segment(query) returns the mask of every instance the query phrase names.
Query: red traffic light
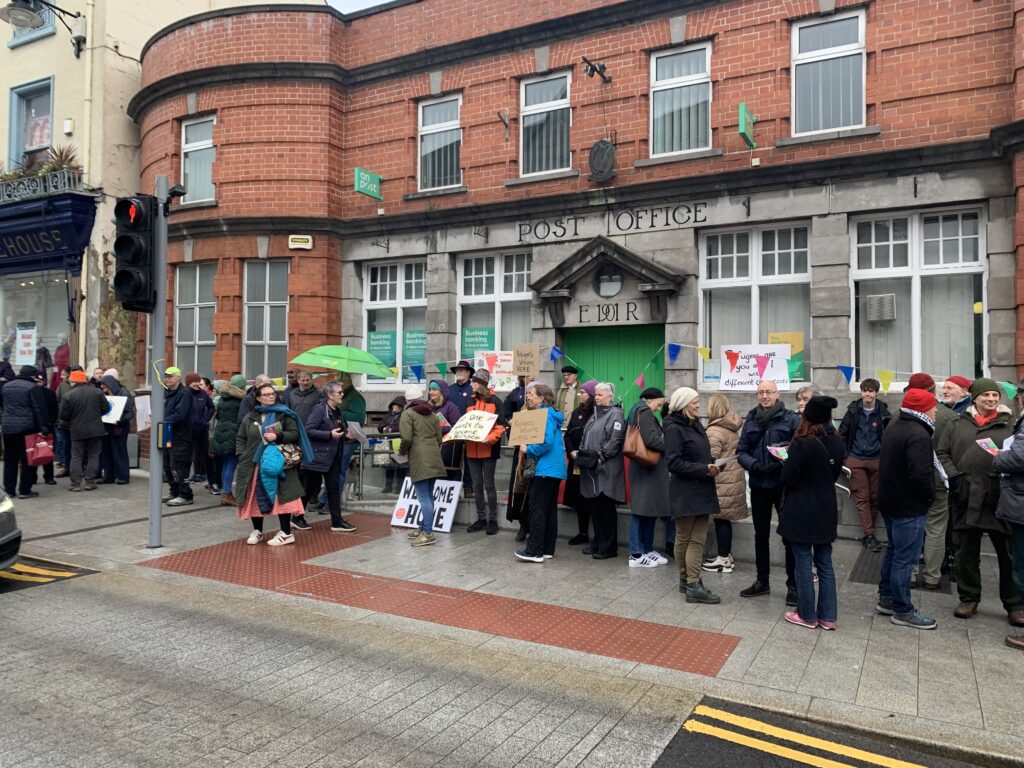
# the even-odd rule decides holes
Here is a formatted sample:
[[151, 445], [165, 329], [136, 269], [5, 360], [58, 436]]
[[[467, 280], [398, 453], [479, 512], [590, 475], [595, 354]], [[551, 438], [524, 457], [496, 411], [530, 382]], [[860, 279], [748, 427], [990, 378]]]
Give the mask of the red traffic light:
[[116, 223], [119, 227], [127, 229], [140, 229], [147, 225], [147, 209], [143, 202], [135, 198], [122, 198], [117, 201], [114, 210], [114, 215]]

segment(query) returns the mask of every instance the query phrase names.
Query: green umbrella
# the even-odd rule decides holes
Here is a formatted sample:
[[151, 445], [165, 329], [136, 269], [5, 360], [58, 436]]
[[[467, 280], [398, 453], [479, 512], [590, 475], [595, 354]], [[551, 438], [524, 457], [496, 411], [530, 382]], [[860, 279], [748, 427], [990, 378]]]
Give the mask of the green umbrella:
[[395, 372], [372, 354], [357, 348], [339, 345], [327, 345], [313, 348], [292, 359], [289, 363], [312, 368], [325, 368], [350, 373], [360, 373], [389, 378], [395, 377]]

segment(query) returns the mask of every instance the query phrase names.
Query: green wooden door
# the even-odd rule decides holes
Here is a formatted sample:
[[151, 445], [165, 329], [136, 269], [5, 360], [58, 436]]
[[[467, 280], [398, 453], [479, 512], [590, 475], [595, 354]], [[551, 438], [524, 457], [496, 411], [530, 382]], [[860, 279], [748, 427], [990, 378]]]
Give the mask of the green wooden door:
[[664, 325], [643, 325], [600, 328], [568, 329], [564, 331], [564, 353], [581, 369], [580, 382], [592, 378], [604, 382], [613, 382], [616, 392], [616, 401], [621, 402], [628, 408], [639, 399], [640, 389], [634, 383], [643, 370], [645, 387], [655, 387], [664, 388]]

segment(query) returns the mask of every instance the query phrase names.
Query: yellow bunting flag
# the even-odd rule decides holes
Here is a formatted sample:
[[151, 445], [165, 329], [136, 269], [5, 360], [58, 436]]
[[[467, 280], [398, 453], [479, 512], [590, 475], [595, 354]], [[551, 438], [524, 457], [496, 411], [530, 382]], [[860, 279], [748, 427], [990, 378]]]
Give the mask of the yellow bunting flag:
[[397, 377], [399, 373], [399, 368], [395, 367], [391, 367], [390, 369], [393, 374]]
[[881, 386], [881, 390], [883, 394], [888, 392], [891, 384], [895, 376], [895, 371], [891, 370], [884, 370], [880, 369], [875, 371]]
[[711, 361], [711, 349], [703, 347], [698, 347], [698, 351], [703, 360], [707, 361]]
[[283, 377], [279, 378], [274, 378], [272, 379], [272, 383], [276, 386], [284, 386], [284, 381]]

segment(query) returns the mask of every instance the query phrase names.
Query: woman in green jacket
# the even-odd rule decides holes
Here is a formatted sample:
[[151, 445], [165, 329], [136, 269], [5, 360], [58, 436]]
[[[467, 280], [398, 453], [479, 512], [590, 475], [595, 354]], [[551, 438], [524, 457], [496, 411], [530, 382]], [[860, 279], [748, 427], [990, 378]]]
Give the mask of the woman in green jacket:
[[398, 451], [399, 455], [408, 457], [409, 473], [421, 510], [420, 527], [408, 533], [413, 547], [429, 546], [437, 542], [433, 532], [434, 509], [433, 504], [433, 490], [437, 478], [447, 478], [447, 471], [441, 456], [441, 431], [440, 424], [429, 402], [424, 400], [421, 388], [417, 385], [409, 385], [405, 394], [407, 405], [399, 420], [399, 431], [401, 439]]

